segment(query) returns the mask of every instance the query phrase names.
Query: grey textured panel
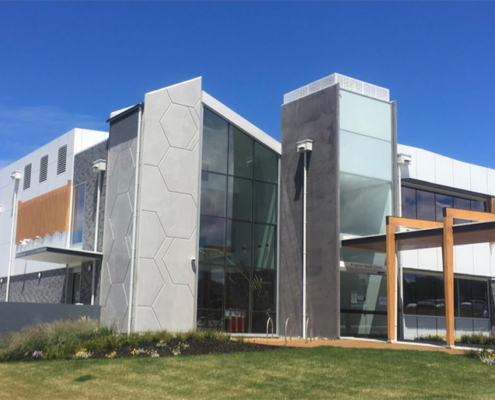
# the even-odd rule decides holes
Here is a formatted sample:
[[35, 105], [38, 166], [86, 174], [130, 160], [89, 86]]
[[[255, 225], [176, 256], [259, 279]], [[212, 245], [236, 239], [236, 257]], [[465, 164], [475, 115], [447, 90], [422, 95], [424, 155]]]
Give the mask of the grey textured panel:
[[103, 251], [104, 255], [101, 271], [101, 288], [98, 292], [99, 303], [102, 307], [101, 314], [101, 322], [110, 325], [115, 324], [119, 330], [126, 330], [130, 288], [129, 284], [130, 280], [131, 251], [134, 202], [134, 194], [137, 147], [137, 140], [138, 124], [140, 107], [122, 117], [112, 120], [110, 127], [110, 136], [108, 140], [108, 150], [106, 186]]
[[3, 321], [0, 325], [0, 332], [4, 333], [17, 331], [21, 330], [24, 326], [52, 322], [58, 320], [76, 320], [84, 317], [96, 320], [100, 318], [100, 306], [81, 306], [61, 304], [14, 303], [8, 303], [0, 303], [0, 321]]
[[281, 179], [280, 252], [279, 317], [278, 321], [279, 332], [283, 332], [286, 317], [292, 319], [294, 335], [302, 335], [302, 217], [304, 156], [297, 153], [296, 142], [303, 139], [313, 139], [313, 151], [308, 157], [307, 246], [307, 310], [313, 324], [314, 336], [327, 337], [338, 337], [340, 333], [340, 316], [339, 307], [340, 285], [339, 264], [340, 258], [339, 233], [339, 86], [335, 85], [282, 106], [281, 136], [282, 144]]
[[[41, 278], [38, 278], [38, 273], [33, 273], [14, 276], [11, 276], [10, 287], [10, 302], [44, 303], [50, 303], [54, 304], [61, 303], [65, 303], [66, 283], [66, 268], [51, 270], [41, 272]], [[0, 302], [5, 301], [6, 281], [6, 277], [3, 277], [3, 282], [0, 286]]]
[[186, 330], [194, 327], [196, 277], [191, 260], [197, 258], [197, 233], [200, 159], [199, 148], [201, 109], [201, 78], [196, 79], [146, 94], [143, 117], [142, 146], [139, 201], [138, 258], [134, 331], [144, 331], [150, 329]]
[[[83, 236], [83, 250], [94, 250], [95, 227], [96, 217], [97, 190], [98, 176], [92, 169], [93, 162], [99, 159], [107, 159], [107, 141], [103, 142], [84, 151], [75, 156], [73, 185], [76, 186], [83, 183], [86, 185]], [[99, 211], [99, 226], [97, 250], [94, 251], [102, 251], [103, 242], [106, 183], [105, 173], [103, 172], [101, 182], [100, 204]]]

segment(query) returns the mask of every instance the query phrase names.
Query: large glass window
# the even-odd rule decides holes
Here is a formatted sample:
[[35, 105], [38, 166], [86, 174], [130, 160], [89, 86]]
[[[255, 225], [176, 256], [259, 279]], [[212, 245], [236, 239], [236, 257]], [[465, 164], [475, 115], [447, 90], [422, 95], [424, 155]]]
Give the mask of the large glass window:
[[84, 217], [85, 195], [85, 184], [77, 186], [73, 189], [73, 208], [72, 213], [71, 246], [77, 248], [82, 248], [84, 224]]
[[[403, 273], [403, 280], [404, 306], [404, 314], [409, 315], [445, 316], [444, 285], [443, 276], [439, 275], [430, 275]], [[488, 287], [486, 281], [454, 278], [454, 313], [456, 317], [477, 318], [488, 318]]]
[[267, 319], [272, 318], [275, 324], [276, 299], [278, 180], [278, 155], [205, 107], [203, 135], [203, 156], [201, 190], [200, 244], [198, 286], [198, 327], [220, 329], [236, 333], [265, 333]]
[[[460, 197], [437, 193], [430, 191], [417, 189], [405, 186], [402, 186], [402, 217], [443, 222], [443, 208], [451, 208], [476, 211], [484, 212], [488, 209], [486, 201], [480, 200], [472, 200]], [[469, 222], [461, 219], [455, 219], [453, 223], [457, 224]]]

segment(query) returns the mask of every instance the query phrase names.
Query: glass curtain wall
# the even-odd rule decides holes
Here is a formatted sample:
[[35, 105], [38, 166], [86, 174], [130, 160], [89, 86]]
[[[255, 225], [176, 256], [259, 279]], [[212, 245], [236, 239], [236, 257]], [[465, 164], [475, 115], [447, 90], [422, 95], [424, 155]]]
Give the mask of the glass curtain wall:
[[[445, 309], [443, 276], [439, 275], [425, 275], [421, 274], [403, 273], [404, 300], [404, 315], [410, 315], [445, 316]], [[489, 318], [488, 304], [489, 300], [488, 295], [488, 284], [486, 281], [465, 279], [461, 278], [454, 278], [454, 314], [456, 317], [477, 318]]]
[[[402, 215], [407, 218], [428, 220], [443, 222], [443, 209], [447, 207], [452, 208], [484, 212], [488, 211], [486, 201], [480, 200], [475, 200], [423, 190], [405, 186], [402, 186]], [[454, 224], [470, 222], [465, 220], [455, 219]]]
[[236, 333], [261, 333], [266, 331], [266, 323], [270, 316], [276, 325], [277, 220], [278, 190], [278, 155], [267, 148], [210, 110], [204, 107], [201, 189], [201, 200], [198, 299], [198, 327], [218, 329]]
[[72, 219], [72, 223], [71, 248], [82, 248], [84, 221], [85, 194], [86, 185], [82, 184], [73, 188], [73, 202]]

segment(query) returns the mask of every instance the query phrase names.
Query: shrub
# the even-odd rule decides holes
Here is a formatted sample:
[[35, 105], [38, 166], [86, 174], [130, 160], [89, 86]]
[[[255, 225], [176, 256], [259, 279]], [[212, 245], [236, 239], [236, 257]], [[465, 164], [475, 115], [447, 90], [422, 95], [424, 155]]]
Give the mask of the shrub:
[[495, 336], [486, 336], [481, 333], [475, 333], [477, 334], [463, 335], [462, 334], [460, 342], [467, 344], [481, 345], [488, 346], [495, 346]]
[[[101, 326], [97, 321], [81, 319], [76, 321], [57, 321], [50, 323], [44, 323], [33, 326], [27, 326], [20, 331], [6, 335], [0, 336], [0, 361], [24, 361], [22, 360], [89, 358], [94, 354], [102, 354], [109, 358], [114, 358], [118, 350], [124, 348], [140, 349], [159, 344], [163, 346], [175, 339], [179, 339], [181, 345], [190, 340], [202, 340], [206, 339], [223, 340], [230, 340], [229, 336], [218, 331], [195, 330], [182, 333], [174, 333], [162, 331], [126, 334], [117, 332], [115, 328]], [[180, 354], [180, 345], [178, 349]]]
[[[428, 335], [423, 335], [417, 338], [420, 340], [425, 341], [442, 342], [446, 343], [447, 339], [445, 334], [426, 334]], [[460, 339], [460, 337], [458, 336], [454, 336], [454, 341], [459, 341]]]

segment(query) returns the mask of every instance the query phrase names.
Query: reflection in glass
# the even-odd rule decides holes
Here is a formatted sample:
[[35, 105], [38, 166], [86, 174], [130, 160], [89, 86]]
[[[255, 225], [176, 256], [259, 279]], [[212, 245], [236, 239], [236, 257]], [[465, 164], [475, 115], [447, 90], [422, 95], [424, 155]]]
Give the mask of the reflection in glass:
[[278, 155], [273, 152], [264, 146], [256, 142], [255, 145], [255, 179], [276, 183], [278, 182]]
[[276, 269], [276, 227], [270, 225], [254, 224], [254, 269]]
[[443, 209], [446, 208], [452, 208], [453, 206], [453, 197], [440, 194], [436, 194], [435, 196], [436, 208], [436, 221], [441, 222], [443, 221]]
[[223, 119], [204, 106], [203, 127], [203, 140], [202, 163], [202, 169], [208, 171], [214, 172], [227, 173], [228, 138], [228, 123]]
[[247, 179], [228, 177], [228, 194], [227, 217], [233, 219], [251, 221], [252, 219], [252, 201], [253, 181]]
[[198, 308], [209, 309], [223, 309], [223, 296], [225, 280], [224, 268], [206, 264], [207, 265], [201, 263], [199, 268], [198, 289]]
[[391, 183], [349, 174], [340, 173], [340, 203], [341, 233], [364, 236], [385, 233], [385, 221], [387, 216], [392, 214], [391, 203]]
[[226, 202], [227, 180], [226, 176], [203, 171], [201, 181], [201, 214], [205, 215], [226, 217]]
[[253, 310], [259, 311], [274, 312], [275, 310], [276, 273], [276, 270], [258, 270], [253, 272], [252, 292], [253, 300]]
[[417, 217], [418, 219], [434, 221], [435, 219], [435, 202], [433, 193], [421, 190], [417, 190]]
[[469, 280], [461, 279], [457, 279], [457, 296], [454, 296], [455, 310], [457, 307], [457, 314], [455, 311], [455, 315], [462, 317], [466, 317], [470, 318], [473, 316], [472, 309], [472, 304], [471, 281]]
[[251, 223], [228, 220], [227, 223], [226, 248], [226, 256], [227, 266], [234, 266], [246, 268], [251, 267], [251, 256], [252, 252], [251, 237], [251, 229], [252, 225]]
[[83, 236], [84, 222], [85, 188], [85, 184], [77, 186], [73, 189], [73, 205], [72, 228], [72, 236], [71, 247], [82, 247]]
[[417, 309], [416, 286], [416, 275], [412, 274], [404, 273], [403, 276], [403, 294], [404, 310], [404, 314], [411, 315], [417, 315]]
[[472, 293], [472, 312], [474, 318], [488, 318], [488, 301], [487, 282], [483, 281], [479, 281], [473, 280], [471, 285]]
[[269, 183], [255, 182], [254, 209], [254, 221], [259, 222], [277, 224], [277, 185], [271, 184]]
[[225, 309], [238, 309], [245, 312], [249, 311], [250, 283], [250, 277], [251, 271], [250, 269], [234, 268], [226, 268], [226, 286]]
[[405, 187], [401, 187], [402, 201], [402, 216], [405, 218], [409, 218], [416, 219], [416, 190], [411, 188]]
[[206, 263], [217, 264], [224, 264], [225, 258], [224, 259], [225, 251], [225, 239], [226, 219], [202, 216], [201, 215], [200, 222], [199, 255], [200, 259]]
[[229, 157], [229, 175], [249, 178], [253, 178], [253, 166], [254, 162], [253, 149], [254, 142], [253, 139], [235, 127], [232, 126], [230, 130]]
[[486, 210], [486, 203], [483, 201], [481, 201], [471, 200], [471, 209], [472, 211], [485, 212]]
[[340, 290], [341, 336], [350, 336], [385, 337], [387, 333], [387, 321], [386, 323], [387, 308], [386, 277], [382, 275], [351, 273], [349, 272], [340, 272], [341, 285]]

